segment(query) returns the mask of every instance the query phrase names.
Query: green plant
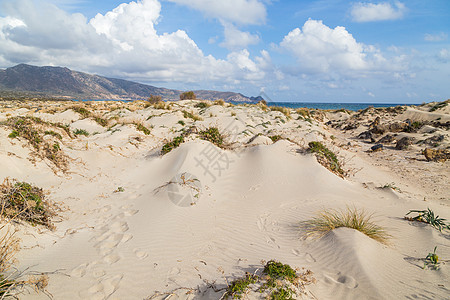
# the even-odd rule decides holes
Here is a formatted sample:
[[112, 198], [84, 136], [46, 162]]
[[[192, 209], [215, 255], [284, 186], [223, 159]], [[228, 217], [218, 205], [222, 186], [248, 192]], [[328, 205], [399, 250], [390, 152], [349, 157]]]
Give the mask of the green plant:
[[439, 258], [437, 254], [436, 253], [437, 246], [435, 246], [433, 252], [431, 252], [427, 255], [425, 259], [424, 268], [428, 266], [431, 266], [431, 268], [435, 269], [435, 270], [439, 268], [439, 261], [438, 263]]
[[10, 138], [16, 138], [18, 135], [19, 137], [19, 135], [18, 131], [14, 130], [7, 136]]
[[219, 99], [214, 101], [214, 105], [218, 105], [223, 106], [225, 105], [225, 103], [223, 99]]
[[168, 153], [174, 149], [178, 147], [184, 142], [184, 138], [181, 134], [181, 136], [176, 137], [171, 141], [162, 146], [161, 154], [164, 155]]
[[204, 101], [197, 103], [193, 106], [200, 109], [202, 109], [206, 108], [210, 106], [207, 102], [202, 102]]
[[98, 123], [100, 125], [104, 127], [106, 127], [108, 125], [108, 121], [106, 119], [96, 116], [95, 118], [94, 116], [94, 121]]
[[432, 107], [431, 107], [429, 111], [432, 112], [444, 107], [446, 107], [448, 104], [448, 100], [443, 102], [438, 103]]
[[162, 97], [158, 95], [150, 95], [150, 96], [147, 101], [151, 103], [151, 104], [155, 104], [159, 102], [162, 102]]
[[292, 300], [294, 299], [293, 296], [295, 293], [292, 289], [286, 286], [281, 286], [279, 287], [271, 293], [270, 298], [272, 300]]
[[181, 100], [192, 100], [196, 99], [196, 95], [195, 94], [193, 91], [188, 91], [183, 93], [179, 95], [180, 99]]
[[114, 193], [123, 192], [125, 191], [123, 187], [121, 186], [119, 186], [114, 192]]
[[319, 238], [331, 231], [337, 228], [344, 227], [357, 230], [371, 238], [382, 243], [387, 244], [389, 238], [391, 237], [384, 228], [372, 222], [372, 215], [368, 215], [364, 210], [359, 210], [355, 208], [352, 209], [348, 207], [345, 211], [330, 210], [326, 210], [318, 213], [317, 217], [314, 217], [313, 219], [301, 222], [301, 226], [304, 231], [304, 237], [314, 237]]
[[247, 273], [246, 272], [245, 277], [234, 280], [228, 287], [226, 292], [225, 297], [230, 297], [233, 299], [241, 299], [243, 295], [247, 293], [249, 285], [257, 282], [259, 278], [255, 275], [249, 274], [251, 273]]
[[185, 122], [183, 120], [179, 120], [177, 123], [183, 126], [185, 125]]
[[32, 225], [39, 224], [43, 225], [48, 228], [53, 229], [53, 225], [50, 219], [55, 215], [55, 213], [51, 205], [45, 201], [45, 195], [42, 189], [25, 182], [20, 182], [16, 180], [11, 181], [7, 178], [0, 186], [0, 199], [2, 210], [1, 209], [2, 216], [11, 219], [19, 219], [31, 223]]
[[203, 120], [200, 116], [196, 115], [193, 114], [193, 113], [183, 110], [183, 114], [184, 118], [190, 118], [195, 121], [199, 121]]
[[90, 111], [89, 111], [85, 108], [81, 106], [73, 106], [69, 108], [83, 116], [85, 118], [89, 117], [91, 115]]
[[[431, 209], [427, 208], [427, 210], [411, 210], [405, 215], [405, 219], [412, 221], [416, 221], [420, 222], [427, 223], [434, 227], [440, 231], [444, 229], [450, 230], [450, 224], [445, 223], [446, 219], [440, 218], [439, 216], [434, 214], [434, 213]], [[407, 216], [412, 213], [416, 213], [418, 215], [414, 217], [407, 217]]]
[[136, 124], [136, 129], [142, 132], [146, 135], [150, 135], [151, 131], [146, 127], [140, 123], [136, 123], [135, 126]]
[[76, 136], [79, 135], [89, 136], [89, 132], [83, 129], [77, 129], [73, 132]]
[[287, 280], [292, 283], [294, 283], [294, 281], [297, 277], [296, 271], [291, 267], [289, 265], [273, 260], [269, 260], [264, 267], [263, 273], [268, 275], [273, 281], [278, 280]]
[[224, 147], [224, 136], [222, 135], [217, 127], [211, 127], [207, 129], [199, 132], [199, 135], [201, 139], [208, 141], [214, 144], [219, 147]]
[[280, 135], [271, 135], [273, 136], [268, 136], [272, 141], [274, 143], [284, 138]]
[[390, 183], [387, 183], [383, 186], [380, 188], [385, 189], [390, 189], [395, 190], [399, 192], [401, 192], [400, 188], [396, 187], [394, 182]]
[[344, 176], [345, 172], [344, 171], [341, 167], [340, 163], [337, 158], [335, 154], [326, 147], [320, 142], [311, 142], [307, 145], [309, 146], [309, 150], [311, 153], [315, 153], [317, 158], [319, 162], [320, 163], [328, 169], [337, 174], [341, 176]]
[[62, 140], [62, 138], [61, 134], [58, 133], [52, 130], [48, 130], [50, 131], [44, 131], [45, 136], [46, 135], [50, 135], [55, 137], [59, 139], [60, 140]]

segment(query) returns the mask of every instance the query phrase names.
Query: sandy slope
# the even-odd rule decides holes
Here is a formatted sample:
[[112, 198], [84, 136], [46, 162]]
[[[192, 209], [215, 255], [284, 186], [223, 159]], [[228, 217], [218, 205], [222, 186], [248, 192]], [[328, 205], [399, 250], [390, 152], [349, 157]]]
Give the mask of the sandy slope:
[[[281, 112], [265, 112], [257, 107], [226, 107], [215, 105], [205, 109], [194, 108], [188, 100], [174, 105], [171, 110], [158, 110], [151, 108], [107, 112], [104, 116], [118, 116], [129, 121], [138, 120], [151, 129], [151, 134], [146, 136], [131, 124], [119, 124], [109, 131], [90, 119], [82, 119], [74, 112], [61, 110], [52, 114], [38, 112], [33, 114], [44, 119], [69, 123], [72, 130], [79, 127], [97, 135], [64, 140], [62, 148], [72, 159], [69, 174], [53, 173], [45, 161], [38, 161], [35, 166], [27, 159], [30, 149], [24, 141], [8, 139], [9, 130], [0, 126], [0, 178], [10, 177], [31, 182], [48, 190], [52, 200], [66, 207], [54, 232], [25, 225], [18, 225], [23, 245], [18, 257], [20, 270], [48, 272], [50, 280], [47, 290], [56, 299], [142, 299], [160, 293], [173, 292], [172, 299], [219, 299], [225, 291], [213, 291], [226, 287], [226, 282], [262, 267], [261, 260], [277, 259], [292, 266], [313, 270], [317, 283], [307, 287], [309, 292], [304, 298], [333, 299], [446, 299], [450, 293], [450, 272], [445, 260], [439, 270], [422, 269], [424, 257], [437, 245], [439, 255], [443, 260], [450, 259], [449, 231], [442, 233], [425, 224], [405, 221], [403, 217], [408, 210], [431, 208], [444, 217], [450, 218], [448, 161], [436, 167], [433, 163], [407, 162], [421, 172], [429, 167], [433, 176], [440, 176], [445, 187], [437, 192], [437, 197], [425, 202], [426, 190], [409, 178], [403, 178], [395, 171], [396, 160], [388, 164], [376, 163], [386, 158], [371, 156], [363, 151], [364, 144], [338, 148], [338, 144], [347, 145], [347, 137], [336, 132], [330, 133], [323, 124], [313, 120], [311, 124], [292, 113], [292, 119], [287, 119]], [[374, 213], [376, 222], [386, 227], [393, 237], [388, 247], [352, 229], [340, 228], [318, 240], [302, 239], [299, 222], [310, 219], [318, 210], [348, 206], [361, 208]], [[195, 123], [199, 129], [217, 126], [228, 135], [232, 150], [223, 150], [210, 143], [191, 136], [178, 148], [163, 156], [158, 154], [166, 139], [177, 136], [182, 128]], [[350, 178], [342, 179], [321, 166], [314, 156], [303, 151], [308, 141], [324, 141], [344, 159], [352, 170]], [[273, 144], [270, 139], [261, 136], [246, 144], [257, 133], [264, 135], [280, 134], [292, 141], [281, 140]], [[26, 115], [34, 110], [3, 109], [0, 120], [15, 114]], [[182, 109], [202, 115], [204, 121], [195, 121], [183, 117]], [[46, 299], [46, 295], [28, 291], [23, 299]], [[392, 182], [401, 185], [401, 193], [381, 186]], [[191, 185], [169, 183], [180, 179], [182, 174], [185, 180], [196, 178]], [[209, 167], [203, 168], [211, 157], [216, 158]], [[331, 133], [337, 137], [332, 146]], [[125, 192], [113, 192], [122, 186]], [[185, 294], [191, 288], [195, 293]]]

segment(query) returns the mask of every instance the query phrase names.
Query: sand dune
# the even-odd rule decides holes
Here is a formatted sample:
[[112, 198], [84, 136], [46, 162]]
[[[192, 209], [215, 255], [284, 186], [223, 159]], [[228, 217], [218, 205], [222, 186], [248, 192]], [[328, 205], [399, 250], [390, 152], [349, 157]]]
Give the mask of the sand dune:
[[[56, 299], [143, 299], [147, 297], [179, 299], [220, 299], [228, 283], [248, 272], [252, 273], [262, 268], [261, 260], [275, 259], [295, 267], [311, 269], [317, 282], [308, 286], [303, 299], [448, 299], [450, 272], [446, 260], [450, 259], [449, 231], [440, 232], [427, 224], [403, 220], [404, 215], [411, 209], [432, 209], [443, 217], [450, 217], [449, 196], [449, 162], [439, 163], [405, 159], [409, 156], [420, 156], [418, 146], [405, 151], [386, 149], [382, 152], [366, 153], [371, 146], [324, 124], [329, 120], [342, 120], [329, 114], [321, 122], [313, 118], [307, 120], [291, 109], [290, 118], [278, 111], [265, 111], [259, 106], [213, 106], [196, 109], [197, 101], [179, 101], [169, 109], [156, 109], [143, 103], [123, 104], [124, 108], [108, 112], [108, 103], [91, 104], [86, 107], [108, 118], [113, 127], [103, 127], [90, 118], [83, 118], [65, 105], [50, 103], [46, 106], [55, 108], [54, 112], [34, 112], [34, 108], [3, 107], [0, 122], [12, 116], [34, 115], [48, 121], [69, 124], [70, 130], [85, 129], [90, 136], [63, 137], [60, 148], [71, 159], [69, 172], [53, 171], [46, 159], [30, 162], [27, 158], [32, 150], [25, 140], [8, 138], [10, 128], [0, 125], [0, 179], [8, 177], [33, 183], [49, 192], [49, 198], [64, 208], [59, 214], [62, 219], [53, 231], [24, 224], [15, 224], [22, 240], [18, 269], [49, 274], [49, 284], [46, 290]], [[338, 228], [318, 239], [303, 239], [300, 222], [311, 219], [316, 212], [326, 209], [341, 209], [356, 207], [374, 214], [374, 222], [385, 227], [392, 237], [388, 245], [382, 244], [353, 229]], [[224, 149], [199, 138], [197, 133], [185, 136], [185, 142], [165, 155], [160, 155], [162, 146], [193, 124], [198, 132], [214, 125], [227, 136]], [[326, 169], [306, 150], [310, 141], [321, 141], [338, 154], [348, 174], [344, 179]], [[442, 260], [439, 270], [423, 269], [425, 256], [435, 247]], [[419, 109], [408, 109], [403, 113], [405, 118], [435, 119]], [[47, 299], [46, 295], [29, 289], [20, 297], [24, 299]], [[432, 175], [436, 189], [430, 193], [424, 181]], [[184, 116], [183, 110], [203, 118], [196, 121]], [[136, 128], [139, 123], [151, 130], [149, 136]], [[273, 143], [269, 136], [280, 135], [283, 139]], [[259, 293], [252, 292], [243, 298], [255, 299]], [[383, 186], [393, 183], [399, 190]], [[416, 174], [405, 176], [414, 167]], [[440, 112], [441, 120], [450, 116]], [[416, 182], [416, 176], [425, 178]]]

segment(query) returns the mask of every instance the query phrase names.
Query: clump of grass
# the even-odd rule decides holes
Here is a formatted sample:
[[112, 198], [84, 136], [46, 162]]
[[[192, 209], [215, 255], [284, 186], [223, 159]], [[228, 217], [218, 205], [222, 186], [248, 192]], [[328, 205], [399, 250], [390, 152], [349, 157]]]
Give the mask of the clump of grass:
[[444, 107], [446, 107], [448, 104], [448, 100], [443, 102], [438, 103], [432, 107], [431, 107], [429, 111], [432, 112]]
[[225, 298], [231, 297], [233, 299], [242, 299], [243, 296], [248, 292], [248, 288], [250, 284], [252, 284], [256, 283], [259, 279], [256, 275], [253, 275], [247, 272], [243, 278], [240, 278], [235, 280], [229, 285], [225, 294]]
[[203, 101], [198, 103], [197, 103], [193, 106], [200, 109], [208, 108], [211, 105], [208, 103]]
[[176, 137], [171, 141], [162, 146], [161, 155], [164, 155], [168, 153], [174, 149], [180, 146], [184, 141], [184, 137], [185, 136], [181, 135], [177, 137]]
[[278, 111], [282, 113], [288, 118], [290, 118], [291, 117], [290, 113], [290, 109], [285, 107], [275, 106], [271, 106], [270, 109], [272, 111]]
[[155, 104], [159, 102], [162, 102], [162, 97], [159, 95], [150, 95], [150, 96], [147, 101], [151, 103], [149, 104]]
[[80, 114], [83, 118], [88, 118], [91, 114], [91, 112], [85, 108], [81, 106], [73, 106], [69, 108], [76, 112]]
[[167, 104], [163, 101], [159, 101], [155, 103], [154, 102], [153, 107], [156, 109], [168, 109], [169, 107], [169, 105], [165, 105]]
[[13, 130], [8, 136], [9, 138], [13, 138], [12, 139], [17, 137], [18, 135], [19, 137], [19, 132], [15, 130]]
[[88, 136], [89, 136], [89, 132], [83, 129], [76, 129], [76, 131], [75, 129], [73, 133], [75, 134], [75, 136], [81, 135]]
[[283, 139], [284, 138], [280, 135], [270, 135], [272, 136], [268, 136], [272, 141], [274, 143], [278, 141]]
[[330, 170], [341, 177], [345, 175], [344, 171], [341, 167], [341, 165], [336, 156], [333, 152], [326, 147], [320, 142], [311, 142], [307, 145], [309, 146], [309, 150], [311, 153], [315, 153], [317, 158], [319, 162], [320, 163], [328, 169]]
[[311, 115], [309, 109], [305, 108], [299, 108], [294, 111], [299, 115], [299, 118], [308, 119], [312, 118], [311, 117]]
[[44, 131], [45, 136], [46, 135], [50, 135], [55, 137], [59, 139], [60, 140], [62, 140], [62, 138], [61, 134], [58, 133], [52, 130], [47, 130], [49, 131]]
[[304, 221], [301, 224], [302, 229], [304, 229], [304, 237], [314, 237], [319, 238], [325, 235], [329, 232], [337, 228], [344, 227], [354, 229], [381, 243], [386, 244], [391, 236], [387, 232], [384, 228], [372, 222], [372, 215], [368, 215], [364, 210], [359, 210], [355, 208], [348, 208], [344, 211], [332, 210], [326, 210], [318, 213], [318, 216], [310, 220]]
[[0, 186], [0, 199], [2, 210], [2, 216], [11, 219], [17, 219], [25, 221], [33, 225], [39, 224], [51, 229], [55, 228], [50, 219], [55, 215], [54, 207], [45, 200], [45, 195], [42, 189], [30, 184], [26, 182], [20, 182], [16, 180], [10, 180], [7, 178]]
[[146, 135], [150, 135], [151, 131], [146, 127], [143, 124], [139, 123], [135, 123], [136, 127], [136, 129], [142, 132]]
[[[411, 210], [405, 215], [405, 219], [412, 221], [416, 221], [425, 223], [429, 224], [433, 227], [441, 231], [444, 229], [450, 230], [450, 224], [446, 224], [446, 219], [442, 218], [439, 217], [439, 215], [435, 215], [433, 211], [431, 209], [427, 208], [427, 210]], [[407, 216], [412, 213], [418, 214], [414, 217], [407, 217]]]
[[0, 237], [0, 297], [2, 298], [12, 296], [10, 292], [12, 288], [17, 284], [11, 274], [5, 274], [12, 266], [15, 260], [14, 257], [19, 250], [19, 239], [15, 235], [15, 231], [11, 232], [11, 230], [5, 229], [5, 224], [0, 226], [0, 231], [2, 234]]
[[217, 127], [211, 127], [209, 128], [199, 132], [199, 135], [201, 139], [208, 141], [214, 144], [219, 147], [223, 148], [225, 147], [224, 140], [224, 136], [222, 135]]
[[185, 122], [183, 120], [179, 120], [177, 123], [183, 126], [185, 125]]
[[225, 105], [225, 101], [223, 99], [219, 99], [214, 101], [214, 105], [218, 105], [223, 106]]
[[185, 110], [182, 110], [184, 118], [189, 118], [195, 121], [201, 121], [204, 119], [202, 118], [201, 117]]
[[106, 127], [108, 125], [108, 121], [105, 119], [98, 116], [95, 116], [94, 119], [95, 123], [96, 122], [103, 127]]
[[[68, 168], [68, 162], [67, 157], [59, 148], [55, 150], [54, 143], [48, 141], [44, 141], [42, 130], [38, 128], [44, 126], [64, 127], [60, 124], [52, 124], [45, 122], [38, 118], [34, 117], [13, 117], [2, 123], [12, 128], [13, 130], [11, 137], [17, 137], [24, 138], [34, 149], [32, 160], [35, 161], [35, 156], [42, 158], [42, 159], [47, 158], [53, 163], [56, 168], [65, 172]], [[44, 131], [44, 134], [49, 134], [60, 139], [61, 135], [53, 131]]]
[[390, 189], [395, 190], [399, 192], [401, 192], [400, 188], [396, 187], [394, 182], [390, 183], [386, 183], [383, 187], [382, 185], [381, 189]]

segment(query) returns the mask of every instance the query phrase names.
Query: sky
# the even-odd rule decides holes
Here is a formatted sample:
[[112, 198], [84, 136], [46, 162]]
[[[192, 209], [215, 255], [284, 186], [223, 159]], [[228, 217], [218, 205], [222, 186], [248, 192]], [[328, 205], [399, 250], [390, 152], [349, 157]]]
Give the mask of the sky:
[[450, 99], [450, 0], [362, 1], [319, 0], [315, 1], [291, 0], [151, 0], [120, 1], [116, 0], [0, 0], [0, 68], [7, 68], [22, 63], [43, 66], [63, 66], [79, 71], [110, 77], [120, 78], [157, 86], [185, 90], [205, 89], [240, 92], [247, 96], [266, 95], [268, 101], [311, 102], [408, 103], [418, 103]]

